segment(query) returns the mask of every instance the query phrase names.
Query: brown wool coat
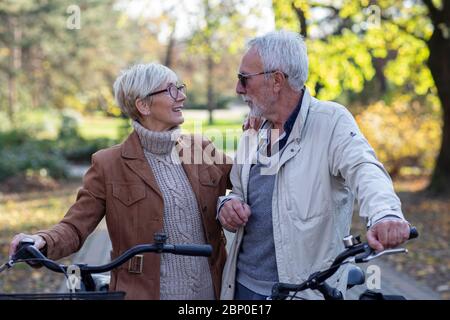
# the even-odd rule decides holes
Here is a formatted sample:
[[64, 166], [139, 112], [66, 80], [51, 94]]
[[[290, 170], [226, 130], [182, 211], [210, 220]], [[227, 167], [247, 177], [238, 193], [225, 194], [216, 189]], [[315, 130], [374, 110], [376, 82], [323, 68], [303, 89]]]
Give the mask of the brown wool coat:
[[[153, 243], [153, 234], [163, 230], [163, 198], [151, 169], [143, 152], [137, 133], [133, 132], [122, 144], [98, 152], [92, 156], [92, 165], [84, 177], [83, 186], [78, 193], [76, 202], [69, 210], [61, 222], [50, 229], [37, 232], [47, 241], [47, 256], [52, 259], [60, 259], [79, 250], [88, 236], [96, 227], [103, 217], [105, 217], [112, 245], [111, 259], [115, 258], [131, 247], [140, 244]], [[225, 244], [226, 240], [219, 222], [216, 219], [216, 205], [218, 197], [224, 194], [229, 183], [230, 159], [212, 147], [210, 142], [196, 136], [182, 136], [177, 145], [180, 155], [192, 160], [194, 154], [201, 155], [204, 150], [215, 159], [222, 158], [222, 164], [201, 161], [201, 164], [182, 164], [196, 196], [201, 216], [206, 240], [214, 249], [209, 261], [216, 298], [220, 295], [222, 272], [226, 257]], [[111, 272], [110, 291], [126, 291], [126, 299], [159, 299], [160, 283], [160, 255], [152, 253], [144, 254], [141, 274], [130, 271], [128, 262]]]

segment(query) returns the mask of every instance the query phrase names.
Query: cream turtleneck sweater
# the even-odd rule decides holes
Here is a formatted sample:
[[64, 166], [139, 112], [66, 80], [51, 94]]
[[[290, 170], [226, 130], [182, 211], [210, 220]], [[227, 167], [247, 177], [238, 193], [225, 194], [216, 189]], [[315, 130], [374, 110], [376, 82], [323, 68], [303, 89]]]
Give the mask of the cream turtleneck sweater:
[[[185, 244], [190, 243], [205, 244], [204, 232], [196, 198], [185, 172], [176, 153], [175, 144], [180, 134], [178, 128], [169, 131], [157, 132], [146, 129], [139, 123], [134, 121], [133, 126], [138, 135], [146, 157], [160, 189], [164, 199], [164, 231], [168, 237], [167, 243], [176, 244]], [[214, 291], [207, 257], [197, 257], [168, 254], [161, 254], [160, 277], [160, 294], [161, 300], [175, 300], [214, 299]]]

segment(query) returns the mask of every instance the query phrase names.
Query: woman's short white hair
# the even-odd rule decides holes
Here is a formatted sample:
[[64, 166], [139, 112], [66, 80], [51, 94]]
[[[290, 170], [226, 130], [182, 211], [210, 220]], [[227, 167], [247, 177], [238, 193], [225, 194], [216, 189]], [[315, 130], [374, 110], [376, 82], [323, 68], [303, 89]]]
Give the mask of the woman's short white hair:
[[269, 71], [278, 70], [283, 72], [288, 75], [288, 82], [293, 89], [299, 92], [303, 88], [308, 76], [308, 61], [306, 45], [301, 35], [297, 33], [283, 30], [268, 33], [262, 36], [256, 37], [250, 40], [247, 44], [248, 49], [254, 47], [260, 56], [265, 71]]
[[135, 105], [136, 100], [145, 98], [145, 96], [159, 88], [162, 85], [169, 82], [176, 83], [177, 81], [177, 76], [172, 70], [167, 67], [157, 63], [151, 63], [147, 64], [137, 64], [122, 72], [117, 78], [114, 84], [114, 92], [116, 101], [124, 114], [136, 121], [139, 117], [139, 113]]

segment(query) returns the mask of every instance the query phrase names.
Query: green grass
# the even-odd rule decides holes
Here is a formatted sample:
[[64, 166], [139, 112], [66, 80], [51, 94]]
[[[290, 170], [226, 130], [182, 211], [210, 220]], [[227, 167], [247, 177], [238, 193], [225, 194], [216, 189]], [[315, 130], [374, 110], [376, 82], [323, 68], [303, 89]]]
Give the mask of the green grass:
[[104, 138], [118, 139], [119, 135], [120, 127], [124, 125], [124, 120], [119, 118], [106, 117], [102, 116], [85, 116], [81, 122], [80, 127], [80, 132], [81, 136], [87, 139]]
[[213, 125], [208, 125], [206, 120], [189, 120], [185, 122], [182, 126], [183, 132], [187, 132], [197, 134], [201, 134], [207, 137], [212, 141], [213, 141], [217, 148], [221, 149], [228, 153], [233, 153], [236, 149], [239, 138], [242, 133], [242, 120], [217, 119]]
[[[207, 137], [213, 141], [219, 149], [225, 150], [227, 152], [234, 152], [239, 138], [242, 132], [241, 128], [244, 117], [241, 113], [224, 110], [216, 111], [213, 125], [208, 125], [208, 115], [206, 111], [196, 110], [185, 110], [184, 113], [185, 122], [181, 126], [183, 132], [190, 133], [201, 134]], [[80, 135], [87, 139], [106, 138], [118, 139], [121, 126], [125, 125], [123, 119], [98, 116], [87, 116], [83, 118], [80, 127]]]
[[[242, 132], [241, 128], [244, 117], [247, 110], [245, 108], [236, 110], [218, 110], [214, 111], [214, 125], [208, 125], [208, 112], [204, 110], [183, 110], [185, 122], [181, 126], [183, 132], [188, 133], [202, 134], [212, 140], [218, 148], [230, 152], [234, 152], [239, 138]], [[87, 140], [99, 138], [106, 138], [120, 140], [123, 129], [125, 123], [123, 119], [108, 117], [100, 115], [92, 115], [82, 116], [74, 111], [73, 116], [79, 120], [79, 134]], [[34, 129], [34, 136], [39, 139], [57, 139], [61, 121], [58, 111], [52, 110], [33, 110], [21, 116], [23, 128]], [[0, 130], [6, 130], [11, 129], [7, 126], [0, 126]], [[0, 120], [3, 119], [0, 113]]]

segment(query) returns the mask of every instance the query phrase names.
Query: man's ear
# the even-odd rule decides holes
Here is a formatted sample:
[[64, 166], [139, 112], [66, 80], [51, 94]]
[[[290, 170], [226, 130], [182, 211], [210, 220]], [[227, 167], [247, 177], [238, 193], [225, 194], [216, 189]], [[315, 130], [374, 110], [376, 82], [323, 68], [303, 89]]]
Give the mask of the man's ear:
[[150, 105], [140, 98], [135, 101], [135, 106], [138, 111], [142, 116], [146, 116], [150, 115], [151, 111], [150, 110]]
[[280, 92], [284, 84], [287, 79], [285, 77], [282, 72], [276, 72], [273, 74], [274, 80], [274, 90], [276, 93]]

